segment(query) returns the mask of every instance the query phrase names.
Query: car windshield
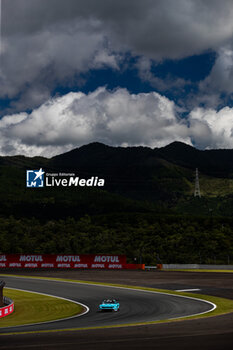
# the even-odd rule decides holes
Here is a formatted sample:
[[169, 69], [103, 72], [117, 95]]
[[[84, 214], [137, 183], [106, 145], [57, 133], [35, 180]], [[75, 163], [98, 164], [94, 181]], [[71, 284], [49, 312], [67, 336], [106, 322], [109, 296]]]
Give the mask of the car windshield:
[[115, 300], [107, 299], [103, 301], [103, 304], [116, 303], [116, 301]]

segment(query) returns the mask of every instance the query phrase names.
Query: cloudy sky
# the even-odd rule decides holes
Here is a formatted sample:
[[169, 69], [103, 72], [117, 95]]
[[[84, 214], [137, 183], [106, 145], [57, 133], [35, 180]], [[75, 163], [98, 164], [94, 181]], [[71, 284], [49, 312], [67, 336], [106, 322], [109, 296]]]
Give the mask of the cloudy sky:
[[233, 148], [233, 0], [52, 0], [0, 0], [1, 6], [0, 77], [0, 155], [15, 155], [15, 154], [52, 156], [85, 144], [96, 141], [115, 146], [138, 146], [160, 147], [177, 140], [190, 144], [200, 149], [223, 148]]

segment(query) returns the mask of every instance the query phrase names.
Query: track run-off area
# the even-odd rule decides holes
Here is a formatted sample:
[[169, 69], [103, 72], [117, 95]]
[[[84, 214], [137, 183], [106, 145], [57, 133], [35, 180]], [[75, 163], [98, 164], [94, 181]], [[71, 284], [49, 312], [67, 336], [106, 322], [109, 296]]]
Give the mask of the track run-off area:
[[[142, 324], [151, 322], [168, 320], [192, 316], [210, 312], [217, 307], [214, 303], [196, 298], [178, 295], [169, 294], [142, 289], [118, 287], [114, 286], [80, 282], [60, 281], [53, 279], [49, 279], [11, 276], [1, 275], [0, 279], [4, 279], [8, 288], [15, 288], [54, 296], [68, 299], [86, 306], [86, 311], [82, 316], [76, 317], [42, 323], [0, 328], [0, 334], [26, 332], [53, 331], [55, 330], [97, 328], [138, 324]], [[101, 301], [107, 298], [112, 298], [117, 299], [120, 303], [120, 311], [116, 312], [98, 312], [98, 306]]]

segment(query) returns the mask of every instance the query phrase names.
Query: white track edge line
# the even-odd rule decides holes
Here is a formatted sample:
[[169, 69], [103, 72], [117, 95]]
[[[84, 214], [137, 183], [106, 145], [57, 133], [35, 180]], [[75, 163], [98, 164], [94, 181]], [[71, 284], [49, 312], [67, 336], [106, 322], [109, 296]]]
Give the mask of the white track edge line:
[[197, 289], [189, 289], [175, 290], [177, 292], [186, 292], [194, 291], [198, 291], [202, 290], [199, 288], [195, 288]]
[[19, 325], [12, 326], [0, 327], [0, 332], [2, 327], [2, 329], [9, 328], [13, 328], [17, 327], [30, 326], [43, 324], [48, 323], [53, 323], [55, 322], [67, 320], [79, 317], [84, 315], [88, 313], [90, 310], [88, 306], [79, 302], [66, 298], [53, 295], [49, 294], [32, 291], [23, 289], [16, 288], [6, 287], [6, 289], [10, 289], [15, 290], [27, 292], [35, 294], [43, 295], [68, 301], [82, 306], [86, 309], [83, 313], [76, 315], [59, 319], [55, 320], [45, 321], [41, 322], [31, 323]]

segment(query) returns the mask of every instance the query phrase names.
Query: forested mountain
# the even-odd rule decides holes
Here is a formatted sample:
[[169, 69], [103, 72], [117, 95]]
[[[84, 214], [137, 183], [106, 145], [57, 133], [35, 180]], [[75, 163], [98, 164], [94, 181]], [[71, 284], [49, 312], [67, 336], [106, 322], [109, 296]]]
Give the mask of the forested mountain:
[[[227, 261], [233, 258], [233, 194], [233, 150], [213, 150], [201, 151], [180, 142], [175, 142], [165, 147], [152, 149], [145, 147], [112, 147], [97, 143], [93, 143], [52, 158], [38, 157], [29, 158], [22, 156], [0, 157], [0, 252], [82, 253], [95, 252], [125, 253], [131, 258], [142, 256], [148, 264], [160, 259], [165, 262], [185, 262], [189, 256], [192, 262]], [[82, 178], [89, 178], [95, 176], [105, 179], [105, 187], [60, 187], [26, 188], [26, 170], [35, 170], [41, 168], [46, 172], [71, 172]], [[195, 168], [199, 169], [201, 197], [194, 198]]]

